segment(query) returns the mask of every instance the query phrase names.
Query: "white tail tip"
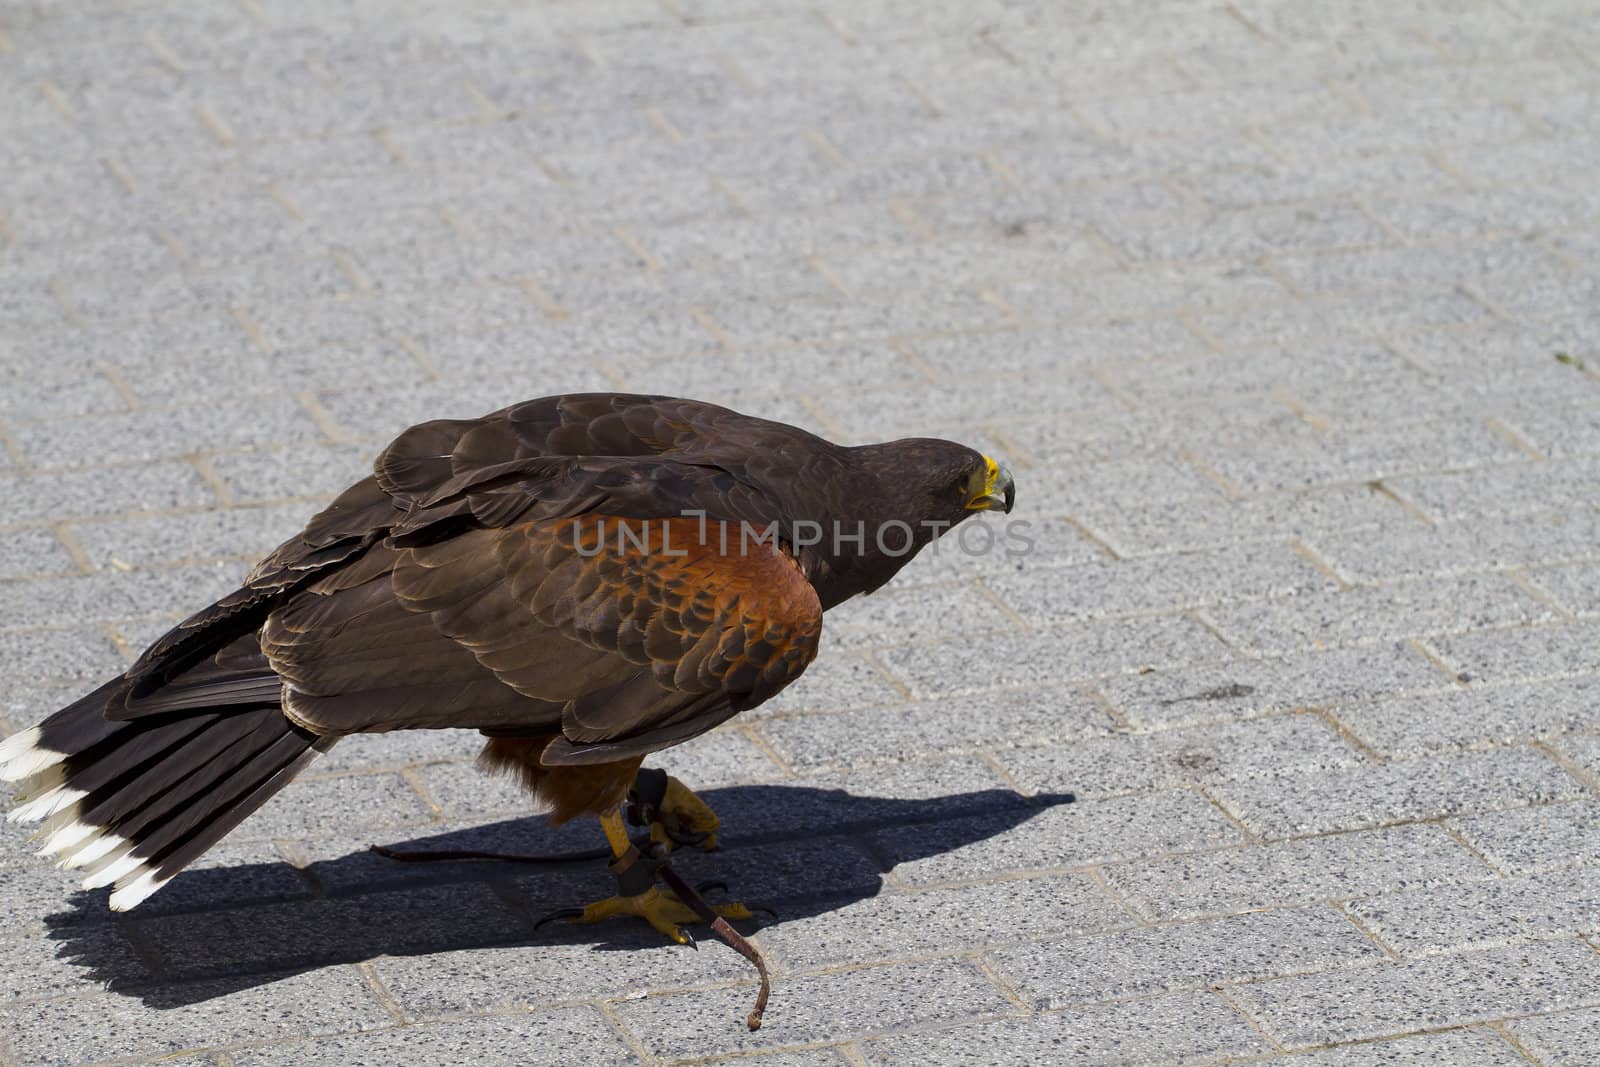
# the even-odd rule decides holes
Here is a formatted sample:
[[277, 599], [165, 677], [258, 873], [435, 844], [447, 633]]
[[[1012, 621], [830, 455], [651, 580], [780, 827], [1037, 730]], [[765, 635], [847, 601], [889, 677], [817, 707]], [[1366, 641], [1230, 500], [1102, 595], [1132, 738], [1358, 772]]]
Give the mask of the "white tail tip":
[[52, 789], [14, 808], [7, 816], [8, 821], [25, 823], [40, 821], [61, 811], [88, 795], [86, 791], [63, 785]]
[[131, 909], [162, 887], [168, 879], [157, 879], [155, 871], [146, 869], [126, 884], [119, 887], [110, 897], [109, 904], [112, 910], [123, 911]]
[[110, 885], [119, 880], [140, 870], [143, 866], [145, 858], [128, 854], [112, 861], [101, 870], [88, 874], [81, 883], [84, 889], [96, 889]]
[[64, 760], [68, 754], [42, 747], [39, 743], [42, 736], [40, 728], [34, 727], [18, 732], [0, 743], [0, 780], [13, 781], [29, 777]]

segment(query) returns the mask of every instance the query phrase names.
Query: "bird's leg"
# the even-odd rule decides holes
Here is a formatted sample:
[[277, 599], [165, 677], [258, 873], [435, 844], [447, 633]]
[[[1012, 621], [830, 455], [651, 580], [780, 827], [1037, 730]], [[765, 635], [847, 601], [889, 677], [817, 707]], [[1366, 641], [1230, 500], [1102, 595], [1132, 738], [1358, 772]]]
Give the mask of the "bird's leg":
[[[593, 923], [619, 915], [635, 915], [645, 919], [662, 934], [680, 944], [692, 943], [692, 939], [681, 929], [681, 924], [699, 921], [701, 916], [685, 902], [655, 885], [657, 871], [666, 863], [666, 853], [652, 844], [642, 851], [629, 838], [620, 809], [614, 809], [601, 816], [601, 823], [615, 857], [609, 868], [617, 878], [619, 894], [589, 905], [571, 916], [575, 922]], [[721, 918], [745, 919], [752, 917], [752, 912], [742, 904], [727, 904], [711, 908]]]
[[669, 851], [688, 844], [710, 852], [718, 847], [717, 836], [720, 820], [708, 805], [679, 780], [658, 769], [641, 768], [636, 775], [626, 809], [629, 822], [639, 826], [649, 825], [652, 842]]

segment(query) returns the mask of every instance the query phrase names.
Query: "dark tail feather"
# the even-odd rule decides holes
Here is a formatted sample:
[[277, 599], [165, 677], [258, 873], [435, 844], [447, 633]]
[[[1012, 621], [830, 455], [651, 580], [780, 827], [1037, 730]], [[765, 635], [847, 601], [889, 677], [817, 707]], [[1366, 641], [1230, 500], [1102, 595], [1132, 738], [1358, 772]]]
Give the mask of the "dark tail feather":
[[275, 702], [265, 705], [261, 696], [277, 690], [265, 681], [239, 686], [240, 704], [189, 708], [119, 722], [105, 718], [106, 704], [122, 684], [119, 678], [59, 712], [39, 726], [0, 742], [0, 780], [23, 779], [19, 805], [9, 814], [12, 821], [42, 823], [43, 855], [54, 856], [60, 866], [83, 870], [85, 889], [114, 885], [110, 906], [121, 911], [138, 904], [233, 829], [332, 743], [290, 723]]

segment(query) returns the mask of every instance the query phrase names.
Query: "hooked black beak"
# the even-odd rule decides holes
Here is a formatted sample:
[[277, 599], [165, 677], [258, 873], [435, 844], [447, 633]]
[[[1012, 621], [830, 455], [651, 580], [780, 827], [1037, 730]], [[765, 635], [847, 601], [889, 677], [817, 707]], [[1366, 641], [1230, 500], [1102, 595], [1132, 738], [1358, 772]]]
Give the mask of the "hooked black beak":
[[1013, 479], [1008, 469], [1000, 467], [994, 491], [989, 495], [993, 496], [997, 495], [1003, 498], [1003, 513], [1009, 514], [1014, 506], [1015, 498], [1015, 488]]

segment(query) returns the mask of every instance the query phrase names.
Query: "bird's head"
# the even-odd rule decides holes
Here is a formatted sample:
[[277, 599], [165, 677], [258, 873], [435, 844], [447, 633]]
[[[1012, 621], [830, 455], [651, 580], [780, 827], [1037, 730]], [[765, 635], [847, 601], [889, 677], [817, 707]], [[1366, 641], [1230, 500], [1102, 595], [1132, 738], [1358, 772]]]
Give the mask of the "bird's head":
[[875, 475], [888, 516], [912, 523], [928, 522], [948, 528], [981, 511], [998, 510], [1009, 514], [1016, 500], [1012, 475], [992, 458], [966, 446], [941, 439], [911, 438], [861, 448], [865, 464]]
[[1011, 511], [1016, 496], [1011, 475], [995, 460], [971, 448], [942, 439], [914, 438], [845, 449], [845, 475], [829, 479], [819, 539], [801, 552], [803, 569], [816, 587], [825, 607], [880, 587], [930, 543], [979, 511]]

